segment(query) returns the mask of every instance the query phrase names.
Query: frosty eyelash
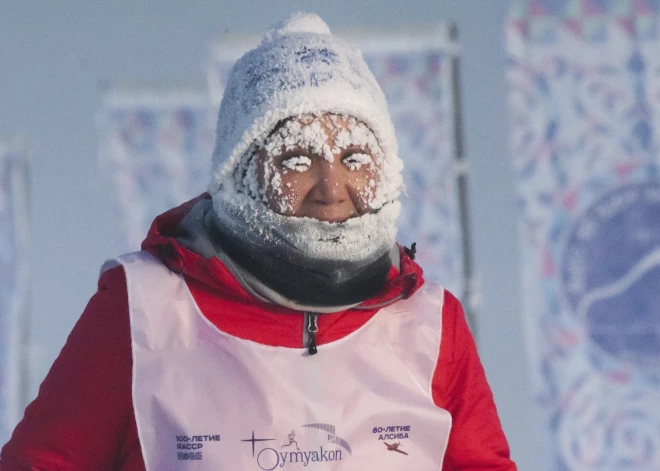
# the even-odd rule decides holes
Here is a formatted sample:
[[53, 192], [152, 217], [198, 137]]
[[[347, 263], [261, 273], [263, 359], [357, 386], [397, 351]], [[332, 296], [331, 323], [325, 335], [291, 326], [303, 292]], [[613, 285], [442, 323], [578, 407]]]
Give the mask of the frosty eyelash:
[[299, 172], [303, 172], [307, 170], [311, 164], [311, 159], [305, 156], [297, 156], [291, 157], [286, 159], [281, 162], [281, 166], [289, 170], [293, 170]]
[[354, 153], [342, 159], [342, 162], [352, 171], [360, 170], [363, 165], [368, 165], [372, 163], [372, 159], [370, 155], [365, 153], [357, 152], [359, 153]]

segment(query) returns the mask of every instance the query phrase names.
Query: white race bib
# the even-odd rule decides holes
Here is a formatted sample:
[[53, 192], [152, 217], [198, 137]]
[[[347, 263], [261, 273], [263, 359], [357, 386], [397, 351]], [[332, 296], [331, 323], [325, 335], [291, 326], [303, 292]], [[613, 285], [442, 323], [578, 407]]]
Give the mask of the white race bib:
[[125, 271], [128, 287], [133, 357], [133, 397], [138, 433], [147, 470], [375, 470], [438, 471], [441, 467], [451, 427], [451, 414], [433, 404], [430, 387], [440, 348], [443, 288], [429, 282], [409, 299], [400, 301], [380, 311], [362, 327], [341, 339], [319, 346], [317, 355], [309, 356], [306, 349], [268, 346], [232, 336], [217, 329], [199, 310], [183, 278], [169, 270], [147, 252], [139, 252], [118, 258]]

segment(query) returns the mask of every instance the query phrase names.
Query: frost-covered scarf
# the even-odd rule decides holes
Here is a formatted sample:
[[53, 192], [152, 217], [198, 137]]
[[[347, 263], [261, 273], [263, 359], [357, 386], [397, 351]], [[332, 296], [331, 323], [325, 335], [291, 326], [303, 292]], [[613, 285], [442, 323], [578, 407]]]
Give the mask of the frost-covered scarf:
[[342, 306], [359, 303], [377, 294], [386, 281], [390, 266], [389, 250], [395, 242], [396, 226], [389, 221], [395, 220], [400, 210], [399, 202], [387, 204], [379, 212], [350, 219], [342, 223], [330, 223], [308, 218], [286, 217], [269, 210], [262, 202], [239, 197], [222, 200], [215, 198], [214, 203], [214, 216], [211, 220], [211, 233], [218, 234], [218, 242], [227, 254], [266, 285], [287, 298], [301, 304], [324, 306]]

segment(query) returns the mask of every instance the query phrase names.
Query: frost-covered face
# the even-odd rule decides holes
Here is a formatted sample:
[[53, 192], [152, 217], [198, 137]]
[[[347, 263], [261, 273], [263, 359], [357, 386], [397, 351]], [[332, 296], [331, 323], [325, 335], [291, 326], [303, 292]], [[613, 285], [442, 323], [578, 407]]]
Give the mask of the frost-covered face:
[[255, 170], [262, 200], [274, 211], [285, 216], [307, 217], [329, 222], [339, 222], [374, 211], [382, 205], [380, 175], [383, 159], [383, 154], [374, 135], [366, 125], [355, 118], [332, 114], [325, 114], [320, 116], [304, 115], [284, 121], [266, 140], [258, 151]]

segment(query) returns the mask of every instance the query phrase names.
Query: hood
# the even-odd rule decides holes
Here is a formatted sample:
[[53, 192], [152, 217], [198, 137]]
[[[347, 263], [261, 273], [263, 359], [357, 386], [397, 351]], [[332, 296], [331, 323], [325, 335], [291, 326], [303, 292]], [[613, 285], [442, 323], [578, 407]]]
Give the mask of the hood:
[[[183, 228], [194, 214], [192, 209], [197, 205], [211, 199], [209, 194], [205, 193], [189, 201], [158, 216], [154, 221], [141, 248], [148, 251], [158, 258], [173, 271], [184, 274], [187, 282], [201, 285], [207, 291], [249, 303], [272, 303], [251, 289], [236, 271], [231, 269], [231, 261], [223, 260], [213, 255], [210, 242], [199, 232], [192, 233]], [[387, 283], [379, 293], [352, 309], [371, 309], [384, 306], [413, 294], [424, 283], [421, 267], [412, 260], [403, 247], [399, 247], [399, 266], [391, 268]], [[292, 306], [276, 302], [287, 309]], [[188, 215], [186, 224], [181, 224]]]

